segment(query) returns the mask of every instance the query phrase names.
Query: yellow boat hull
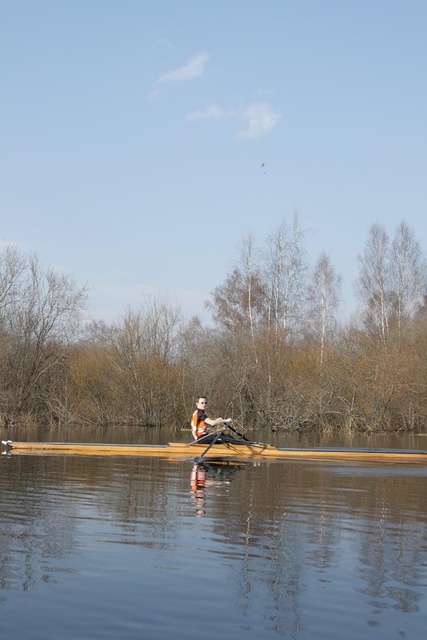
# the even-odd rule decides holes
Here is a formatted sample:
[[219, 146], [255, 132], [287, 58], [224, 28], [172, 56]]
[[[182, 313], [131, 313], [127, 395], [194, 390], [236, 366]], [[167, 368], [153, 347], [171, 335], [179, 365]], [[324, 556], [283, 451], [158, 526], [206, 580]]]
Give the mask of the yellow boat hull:
[[254, 459], [324, 461], [384, 462], [397, 463], [427, 464], [427, 451], [406, 450], [320, 448], [278, 448], [269, 444], [244, 442], [237, 444], [232, 443], [214, 444], [207, 450], [207, 445], [188, 443], [169, 443], [165, 445], [138, 445], [91, 443], [74, 443], [24, 442], [2, 441], [6, 449], [3, 453], [18, 454], [50, 454], [73, 455], [106, 456], [136, 456], [174, 458], [200, 458], [206, 451], [206, 460], [214, 458], [239, 460]]

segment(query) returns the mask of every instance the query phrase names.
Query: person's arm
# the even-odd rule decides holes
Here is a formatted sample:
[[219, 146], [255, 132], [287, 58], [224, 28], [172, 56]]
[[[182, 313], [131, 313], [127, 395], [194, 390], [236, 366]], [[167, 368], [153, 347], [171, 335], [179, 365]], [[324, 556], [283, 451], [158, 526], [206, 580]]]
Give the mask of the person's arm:
[[205, 424], [209, 425], [210, 427], [214, 427], [222, 425], [225, 425], [231, 422], [231, 418], [229, 418], [225, 419], [221, 417], [216, 419], [206, 418], [205, 420]]

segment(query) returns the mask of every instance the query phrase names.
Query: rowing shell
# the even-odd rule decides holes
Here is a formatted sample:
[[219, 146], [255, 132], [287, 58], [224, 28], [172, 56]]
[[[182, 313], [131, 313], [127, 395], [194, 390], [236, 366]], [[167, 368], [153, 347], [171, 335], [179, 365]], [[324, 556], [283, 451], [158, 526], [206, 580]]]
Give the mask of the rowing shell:
[[160, 445], [86, 443], [14, 442], [9, 440], [2, 442], [6, 449], [3, 453], [18, 454], [50, 454], [73, 455], [106, 456], [140, 456], [172, 458], [196, 458], [200, 456], [206, 459], [217, 458], [238, 460], [239, 459], [301, 460], [373, 462], [427, 464], [427, 451], [390, 449], [303, 448], [278, 448], [270, 444], [256, 443], [228, 443], [214, 444], [205, 456], [206, 445], [190, 443], [171, 443]]

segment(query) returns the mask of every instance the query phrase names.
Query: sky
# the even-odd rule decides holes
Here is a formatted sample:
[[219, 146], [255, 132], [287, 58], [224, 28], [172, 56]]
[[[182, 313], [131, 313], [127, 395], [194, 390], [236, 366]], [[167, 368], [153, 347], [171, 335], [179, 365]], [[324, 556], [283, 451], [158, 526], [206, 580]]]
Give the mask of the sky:
[[411, 227], [423, 250], [427, 252], [427, 58], [427, 2], [420, 0], [165, 0], [0, 0], [0, 244], [16, 244], [26, 252], [35, 252], [43, 263], [89, 287], [87, 317], [114, 322], [127, 308], [138, 309], [146, 298], [161, 296], [180, 306], [185, 316], [197, 315], [208, 321], [204, 305], [214, 288], [223, 283], [238, 258], [243, 238], [250, 234], [257, 245], [265, 248], [266, 238], [297, 211], [306, 233], [306, 248], [312, 264], [324, 251], [343, 280], [343, 309], [350, 313], [356, 304], [352, 287], [358, 274], [358, 255], [363, 252], [372, 223], [383, 225], [391, 236], [402, 219]]

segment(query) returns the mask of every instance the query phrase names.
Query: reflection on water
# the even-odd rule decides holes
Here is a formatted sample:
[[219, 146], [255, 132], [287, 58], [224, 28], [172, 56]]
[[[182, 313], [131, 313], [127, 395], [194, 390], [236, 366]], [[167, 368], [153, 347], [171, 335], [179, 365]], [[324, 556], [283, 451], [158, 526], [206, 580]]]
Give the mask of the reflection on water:
[[[191, 493], [197, 516], [202, 516], [206, 514], [206, 507], [205, 503], [206, 497], [206, 488], [210, 488], [214, 487], [226, 489], [225, 494], [227, 494], [229, 485], [235, 472], [244, 467], [246, 463], [235, 463], [228, 461], [217, 461], [213, 462], [205, 461], [202, 462], [198, 461], [193, 464], [190, 477]], [[215, 495], [219, 495], [219, 491], [215, 491]]]
[[190, 461], [126, 458], [42, 456], [4, 456], [0, 457], [0, 637], [21, 637], [29, 640], [74, 639], [166, 639], [231, 637], [235, 639], [281, 637], [303, 640], [325, 638], [421, 639], [425, 635], [427, 582], [427, 469], [422, 466], [288, 462], [195, 465]]

